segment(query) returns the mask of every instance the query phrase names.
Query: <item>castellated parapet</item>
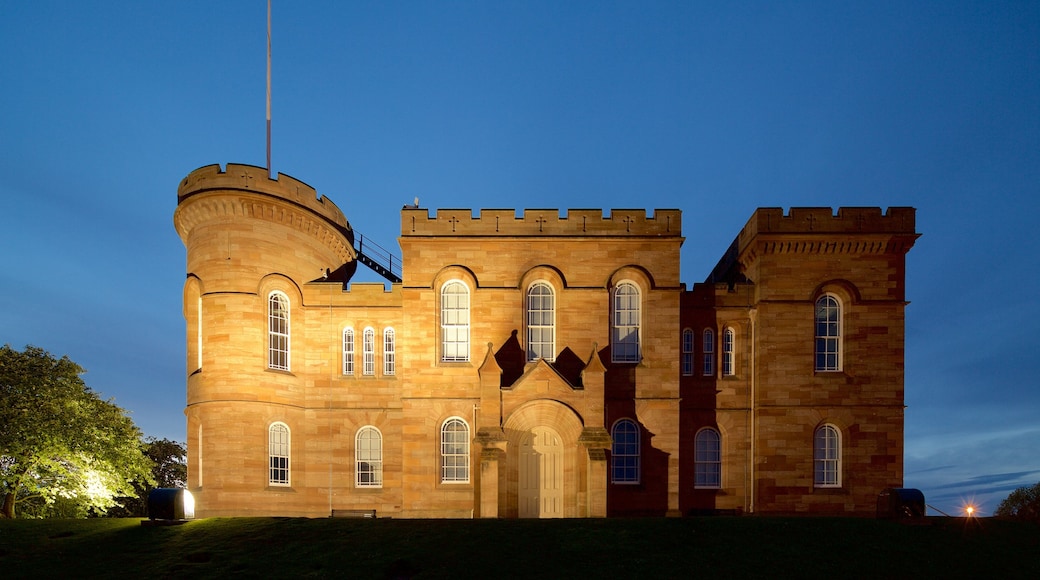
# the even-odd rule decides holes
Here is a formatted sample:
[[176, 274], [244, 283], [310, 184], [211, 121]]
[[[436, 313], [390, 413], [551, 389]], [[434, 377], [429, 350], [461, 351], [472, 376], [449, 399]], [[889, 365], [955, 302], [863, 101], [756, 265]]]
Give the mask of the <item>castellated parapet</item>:
[[401, 236], [508, 236], [541, 237], [567, 236], [573, 237], [621, 236], [644, 237], [680, 237], [682, 229], [680, 209], [658, 209], [648, 218], [644, 209], [613, 209], [607, 217], [598, 209], [569, 209], [565, 216], [561, 216], [558, 209], [527, 209], [518, 217], [513, 209], [482, 209], [475, 217], [469, 209], [438, 209], [435, 216], [431, 217], [428, 209], [407, 207], [402, 210]]

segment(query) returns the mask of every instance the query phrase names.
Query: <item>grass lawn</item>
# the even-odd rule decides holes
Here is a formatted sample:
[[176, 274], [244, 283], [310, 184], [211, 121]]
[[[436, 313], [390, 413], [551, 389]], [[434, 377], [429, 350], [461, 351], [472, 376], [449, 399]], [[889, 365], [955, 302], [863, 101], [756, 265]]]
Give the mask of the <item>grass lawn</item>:
[[439, 520], [260, 518], [218, 518], [193, 521], [179, 526], [142, 526], [139, 519], [52, 520], [0, 520], [0, 578], [91, 577], [161, 577], [220, 578], [233, 575], [245, 577], [488, 578], [690, 578], [694, 577], [869, 578], [1040, 578], [1040, 525], [992, 519], [930, 518], [923, 524], [909, 525], [866, 519], [820, 518], [712, 517], [673, 519], [526, 520]]

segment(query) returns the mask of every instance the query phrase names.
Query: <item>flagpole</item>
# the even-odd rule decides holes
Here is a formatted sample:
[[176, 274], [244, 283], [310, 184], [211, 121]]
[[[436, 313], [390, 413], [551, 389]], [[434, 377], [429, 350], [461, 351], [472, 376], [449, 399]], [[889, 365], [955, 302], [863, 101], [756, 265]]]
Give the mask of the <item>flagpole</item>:
[[270, 179], [272, 177], [271, 168], [271, 0], [268, 0], [267, 13], [267, 67], [266, 90], [266, 131], [267, 135], [266, 144], [266, 165]]

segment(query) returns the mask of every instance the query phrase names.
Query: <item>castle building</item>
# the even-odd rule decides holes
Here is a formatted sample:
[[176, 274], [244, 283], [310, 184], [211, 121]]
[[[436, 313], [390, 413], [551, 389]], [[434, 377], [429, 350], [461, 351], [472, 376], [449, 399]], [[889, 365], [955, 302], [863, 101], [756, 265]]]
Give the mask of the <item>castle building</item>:
[[[400, 263], [379, 259], [333, 203], [300, 181], [255, 166], [203, 166], [181, 181], [174, 223], [188, 253], [183, 312], [186, 319], [188, 480], [199, 516], [321, 516], [374, 510], [380, 517], [439, 518], [591, 517], [723, 513], [873, 515], [878, 493], [903, 482], [905, 256], [917, 238], [914, 208], [763, 208], [756, 210], [704, 283], [688, 288], [679, 281], [683, 214], [678, 210], [567, 210], [436, 210], [408, 206], [401, 209]], [[396, 281], [390, 284], [349, 282], [360, 261]]]

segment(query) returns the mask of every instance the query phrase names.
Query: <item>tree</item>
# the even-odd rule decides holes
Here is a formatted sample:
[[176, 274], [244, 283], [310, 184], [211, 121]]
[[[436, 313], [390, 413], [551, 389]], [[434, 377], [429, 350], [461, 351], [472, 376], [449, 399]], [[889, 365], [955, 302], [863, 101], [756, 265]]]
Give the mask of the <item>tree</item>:
[[134, 495], [119, 499], [119, 505], [107, 511], [104, 515], [108, 517], [141, 517], [147, 515], [148, 497], [151, 491], [156, 488], [185, 488], [187, 481], [186, 448], [184, 444], [174, 441], [149, 437], [144, 442], [144, 453], [152, 462], [151, 474], [153, 481], [133, 481]]
[[1024, 486], [1015, 490], [1000, 503], [995, 513], [996, 516], [1009, 517], [1031, 521], [1040, 522], [1040, 482], [1032, 486]]
[[134, 492], [132, 481], [152, 481], [150, 460], [142, 453], [141, 432], [122, 409], [109, 400], [103, 400], [80, 379], [83, 369], [66, 357], [58, 359], [39, 347], [27, 346], [22, 353], [5, 344], [0, 350], [0, 493], [3, 497], [2, 517], [13, 518], [18, 504], [28, 508], [25, 514], [36, 518], [54, 515], [82, 517], [89, 510], [103, 511], [116, 504], [116, 498]]

